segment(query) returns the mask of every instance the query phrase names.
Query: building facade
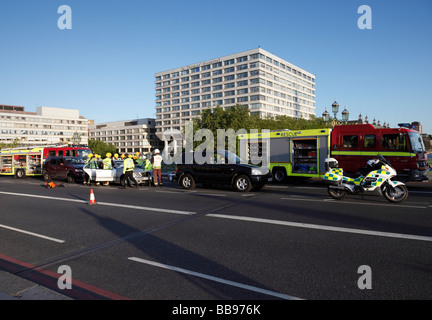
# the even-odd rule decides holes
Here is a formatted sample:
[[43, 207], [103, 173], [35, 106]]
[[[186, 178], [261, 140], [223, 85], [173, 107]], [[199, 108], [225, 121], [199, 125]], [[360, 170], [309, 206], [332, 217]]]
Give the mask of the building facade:
[[315, 75], [292, 64], [260, 48], [259, 48], [161, 72], [155, 74], [156, 100], [156, 131], [160, 133], [169, 130], [181, 130], [185, 122], [198, 116], [203, 110], [219, 106], [225, 108], [231, 107], [237, 104], [247, 106], [252, 114], [257, 114], [262, 117], [282, 115], [298, 118], [308, 119], [315, 114]]
[[155, 119], [144, 118], [134, 120], [109, 122], [100, 124], [91, 124], [89, 127], [90, 135], [90, 139], [102, 141], [106, 143], [115, 145], [119, 153], [133, 153], [137, 152], [144, 153], [152, 152], [153, 150], [162, 146], [160, 141], [155, 134]]
[[65, 144], [75, 142], [86, 145], [88, 142], [88, 120], [80, 115], [78, 110], [46, 107], [38, 107], [36, 112], [26, 112], [24, 107], [20, 106], [0, 105], [0, 143], [7, 143], [17, 142], [24, 145], [32, 146], [56, 144], [58, 143]]

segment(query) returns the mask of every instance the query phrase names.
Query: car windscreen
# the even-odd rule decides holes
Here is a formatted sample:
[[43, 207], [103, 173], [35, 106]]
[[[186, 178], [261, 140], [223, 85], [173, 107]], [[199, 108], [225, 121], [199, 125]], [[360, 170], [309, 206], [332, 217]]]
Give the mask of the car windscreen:
[[72, 165], [80, 164], [84, 164], [85, 163], [82, 159], [76, 158], [66, 158], [66, 160], [67, 164]]
[[224, 159], [226, 161], [222, 161], [223, 163], [230, 164], [238, 164], [242, 163], [244, 164], [248, 162], [244, 160], [235, 154], [229, 151], [224, 150], [220, 150], [216, 152], [220, 157]]

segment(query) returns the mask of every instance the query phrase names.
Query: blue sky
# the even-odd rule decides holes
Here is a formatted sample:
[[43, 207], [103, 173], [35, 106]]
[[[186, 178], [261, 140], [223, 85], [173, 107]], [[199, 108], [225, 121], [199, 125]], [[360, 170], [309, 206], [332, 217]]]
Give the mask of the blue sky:
[[[78, 0], [0, 0], [0, 104], [25, 106], [27, 111], [35, 111], [37, 106], [59, 107], [79, 109], [81, 115], [98, 123], [103, 122], [155, 116], [154, 73], [252, 49], [258, 46], [316, 75], [316, 114], [320, 117], [326, 106], [329, 112], [336, 97], [342, 109], [346, 105], [352, 120], [360, 115], [396, 126], [401, 122], [421, 121], [425, 132], [432, 134], [432, 107], [430, 96], [432, 89], [432, 1], [426, 0], [403, 1], [397, 0], [322, 0], [210, 1]], [[56, 26], [61, 14], [56, 13], [60, 5], [69, 5], [72, 10], [72, 30], [61, 30]], [[356, 24], [361, 15], [357, 11], [361, 5], [369, 5], [372, 10], [372, 30], [360, 30]]]

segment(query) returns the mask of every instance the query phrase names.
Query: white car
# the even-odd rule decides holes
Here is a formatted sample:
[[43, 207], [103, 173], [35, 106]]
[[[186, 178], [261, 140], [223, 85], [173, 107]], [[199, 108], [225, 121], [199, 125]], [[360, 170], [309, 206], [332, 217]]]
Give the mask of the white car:
[[[97, 182], [108, 182], [117, 183], [123, 185], [127, 182], [125, 180], [125, 176], [123, 173], [123, 160], [114, 160], [114, 168], [110, 170], [103, 169], [103, 165], [102, 161], [92, 162], [89, 163], [84, 166], [84, 171], [88, 176], [87, 181], [88, 183]], [[152, 179], [151, 171], [145, 171], [144, 168], [138, 167], [136, 165], [133, 176], [139, 184], [147, 184], [151, 183]], [[130, 182], [127, 183], [130, 185]]]

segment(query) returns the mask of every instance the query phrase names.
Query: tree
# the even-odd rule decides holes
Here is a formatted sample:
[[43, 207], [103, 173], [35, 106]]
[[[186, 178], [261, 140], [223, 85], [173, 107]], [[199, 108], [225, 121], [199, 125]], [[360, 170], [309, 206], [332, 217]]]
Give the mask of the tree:
[[88, 145], [94, 154], [98, 154], [102, 156], [103, 158], [108, 153], [114, 154], [117, 153], [117, 148], [112, 144], [106, 144], [105, 142], [98, 140], [94, 140], [90, 139], [88, 143]]
[[18, 139], [14, 139], [14, 141], [10, 143], [0, 143], [0, 150], [2, 150], [4, 148], [14, 148], [22, 146], [22, 145]]
[[[237, 104], [234, 106], [224, 110], [222, 107], [218, 107], [211, 109], [204, 110], [199, 117], [193, 120], [193, 132], [194, 136], [197, 131], [201, 129], [207, 129], [212, 132], [214, 139], [214, 146], [217, 147], [217, 130], [221, 129], [225, 130], [232, 129], [236, 132], [241, 129], [245, 129], [248, 133], [254, 129], [260, 132], [265, 129], [270, 130], [281, 130], [285, 129], [294, 130], [320, 129], [325, 128], [331, 128], [330, 124], [326, 123], [320, 118], [312, 117], [308, 120], [302, 118], [298, 119], [287, 116], [281, 116], [262, 118], [255, 114], [250, 114], [250, 111], [248, 107]], [[201, 141], [194, 141], [194, 149], [203, 142]], [[226, 142], [225, 147], [226, 147], [228, 142]]]

